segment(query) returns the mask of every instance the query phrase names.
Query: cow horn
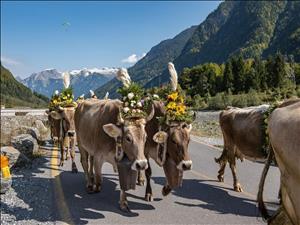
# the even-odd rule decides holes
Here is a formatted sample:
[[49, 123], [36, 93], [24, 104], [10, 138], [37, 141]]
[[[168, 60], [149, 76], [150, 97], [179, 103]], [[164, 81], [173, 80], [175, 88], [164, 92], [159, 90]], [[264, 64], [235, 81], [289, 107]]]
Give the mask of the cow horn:
[[196, 119], [196, 113], [197, 112], [193, 111], [193, 121], [197, 120]]
[[58, 106], [58, 108], [61, 112], [62, 111], [65, 109], [61, 106]]
[[78, 105], [77, 102], [73, 102], [73, 105], [76, 109]]
[[121, 112], [119, 112], [118, 117], [118, 123], [119, 123], [123, 124], [124, 122], [124, 120], [122, 116]]
[[146, 121], [150, 121], [153, 117], [155, 112], [155, 109], [152, 103], [151, 108], [151, 110], [150, 115], [149, 113], [146, 119]]

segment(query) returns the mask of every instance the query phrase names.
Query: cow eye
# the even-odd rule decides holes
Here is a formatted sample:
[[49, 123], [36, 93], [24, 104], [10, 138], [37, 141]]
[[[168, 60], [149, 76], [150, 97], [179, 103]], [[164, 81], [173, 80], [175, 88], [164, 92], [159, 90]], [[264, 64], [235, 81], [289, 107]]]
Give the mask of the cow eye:
[[127, 142], [131, 142], [131, 140], [130, 136], [126, 136], [126, 140]]

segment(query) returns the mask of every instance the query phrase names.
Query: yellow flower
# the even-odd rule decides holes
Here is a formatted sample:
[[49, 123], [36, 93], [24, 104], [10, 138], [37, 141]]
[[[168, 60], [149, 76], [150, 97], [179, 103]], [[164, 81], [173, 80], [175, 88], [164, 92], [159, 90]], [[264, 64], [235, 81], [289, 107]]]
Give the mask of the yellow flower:
[[178, 99], [178, 94], [179, 93], [175, 92], [169, 95], [168, 96], [168, 100], [175, 101], [176, 101], [177, 97]]
[[181, 114], [185, 113], [186, 107], [185, 105], [181, 104], [177, 106], [177, 109], [176, 109], [179, 114]]
[[176, 109], [176, 105], [177, 106], [175, 102], [169, 102], [166, 107], [168, 111], [169, 110], [173, 110]]
[[53, 104], [57, 104], [57, 100], [53, 100]]
[[179, 102], [183, 104], [184, 102], [184, 100], [182, 96], [179, 96], [178, 98]]

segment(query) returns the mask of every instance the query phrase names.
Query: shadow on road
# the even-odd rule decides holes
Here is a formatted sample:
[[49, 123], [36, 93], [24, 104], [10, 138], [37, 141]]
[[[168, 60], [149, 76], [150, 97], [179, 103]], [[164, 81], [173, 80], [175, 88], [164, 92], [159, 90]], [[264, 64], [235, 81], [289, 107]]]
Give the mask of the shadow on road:
[[139, 197], [132, 194], [132, 193], [128, 195], [128, 199], [129, 207], [133, 212], [127, 213], [120, 210], [118, 202], [119, 202], [120, 191], [117, 188], [116, 177], [103, 177], [102, 189], [100, 193], [88, 194], [85, 189], [85, 182], [84, 173], [80, 172], [77, 174], [73, 174], [69, 172], [63, 172], [58, 176], [61, 180], [65, 199], [69, 208], [72, 219], [75, 224], [87, 224], [89, 220], [102, 219], [106, 217], [101, 213], [105, 211], [113, 213], [118, 214], [122, 216], [129, 217], [134, 217], [140, 215], [133, 211], [137, 210], [152, 210], [155, 208], [153, 206], [148, 204], [147, 202], [143, 203], [132, 201], [132, 197], [137, 198]]
[[[206, 184], [207, 180], [191, 179], [185, 179], [181, 188], [177, 188], [170, 193], [183, 198], [202, 201], [203, 203], [198, 204], [191, 204], [177, 201], [174, 203], [181, 205], [192, 207], [200, 207], [220, 213], [225, 214], [234, 214], [242, 216], [255, 217], [259, 216], [255, 201], [241, 197], [237, 197], [232, 195], [221, 187], [211, 184]], [[163, 185], [166, 180], [162, 177], [154, 177], [153, 180], [157, 183]]]

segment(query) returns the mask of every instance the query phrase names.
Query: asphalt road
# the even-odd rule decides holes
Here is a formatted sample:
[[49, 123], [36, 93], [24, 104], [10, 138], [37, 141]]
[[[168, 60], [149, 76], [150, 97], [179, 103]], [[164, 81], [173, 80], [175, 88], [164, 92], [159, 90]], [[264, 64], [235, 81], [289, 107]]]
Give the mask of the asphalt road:
[[[87, 194], [85, 190], [85, 181], [83, 171], [79, 159], [79, 153], [76, 153], [76, 160], [79, 174], [71, 174], [71, 163], [69, 159], [61, 169], [56, 167], [58, 151], [53, 151], [51, 163], [52, 165], [52, 175], [55, 179], [55, 201], [57, 206], [55, 210], [60, 221], [71, 224], [266, 224], [259, 216], [255, 201], [260, 175], [264, 164], [251, 162], [246, 160], [242, 163], [238, 162], [238, 175], [244, 191], [243, 193], [237, 193], [232, 190], [232, 177], [229, 167], [226, 168], [225, 179], [225, 183], [221, 183], [216, 180], [218, 166], [213, 159], [221, 154], [220, 150], [199, 142], [195, 137], [190, 145], [190, 152], [193, 162], [193, 170], [184, 173], [184, 177], [183, 186], [175, 190], [166, 197], [162, 196], [161, 191], [164, 181], [163, 170], [152, 161], [152, 185], [154, 197], [154, 202], [147, 202], [143, 200], [145, 191], [145, 187], [137, 186], [136, 190], [129, 191], [128, 200], [132, 213], [124, 213], [118, 209], [119, 192], [118, 177], [113, 171], [111, 165], [106, 163], [103, 167], [103, 185], [100, 193], [92, 194]], [[277, 196], [279, 185], [279, 172], [277, 168], [271, 167], [267, 178], [265, 190], [265, 198], [269, 203], [269, 208], [275, 210], [278, 206]]]

